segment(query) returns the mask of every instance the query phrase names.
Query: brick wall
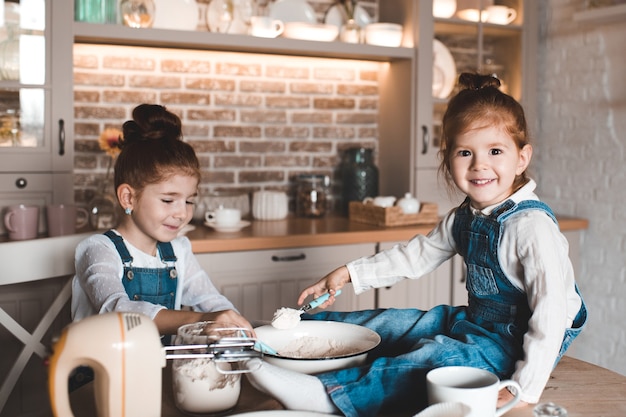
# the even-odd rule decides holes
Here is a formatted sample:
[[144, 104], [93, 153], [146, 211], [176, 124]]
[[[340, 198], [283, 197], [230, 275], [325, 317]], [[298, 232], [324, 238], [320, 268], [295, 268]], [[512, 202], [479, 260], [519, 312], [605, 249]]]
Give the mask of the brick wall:
[[82, 203], [89, 200], [98, 180], [105, 176], [108, 158], [98, 147], [97, 139], [103, 128], [111, 126], [121, 128], [122, 123], [131, 117], [131, 111], [138, 104], [144, 102], [163, 104], [182, 118], [185, 139], [195, 147], [203, 168], [202, 190], [237, 189], [246, 191], [263, 188], [290, 189], [295, 175], [304, 172], [324, 173], [332, 176], [340, 161], [342, 150], [356, 146], [377, 147], [378, 68], [382, 64], [369, 62], [268, 56], [262, 55], [85, 45], [76, 45], [74, 50], [75, 116], [75, 179], [76, 201]]
[[[268, 55], [78, 44], [74, 46], [75, 168], [75, 199], [78, 204], [86, 204], [92, 197], [100, 181], [106, 176], [109, 159], [98, 147], [97, 138], [105, 127], [121, 127], [138, 103], [161, 103], [181, 117], [185, 139], [195, 147], [203, 168], [201, 191], [275, 189], [292, 191], [295, 175], [305, 172], [322, 173], [334, 176], [344, 149], [357, 146], [377, 148], [378, 73], [381, 63], [347, 60], [316, 59]], [[321, 22], [325, 12], [334, 2], [330, 0], [311, 0]], [[200, 14], [198, 30], [207, 30], [203, 17], [207, 2], [199, 0]], [[376, 3], [372, 0], [361, 3], [371, 16], [376, 16]]]
[[586, 328], [572, 346], [570, 353], [626, 375], [626, 302], [626, 262], [626, 218], [623, 208], [626, 204], [626, 178], [624, 166], [626, 137], [626, 90], [624, 48], [626, 33], [625, 17], [612, 23], [574, 22], [573, 13], [584, 8], [585, 0], [552, 0], [541, 4], [541, 34], [538, 87], [540, 127], [535, 156], [539, 174], [539, 194], [558, 212], [584, 217], [590, 219], [590, 228], [583, 233], [581, 274], [577, 279], [590, 311], [590, 319]]

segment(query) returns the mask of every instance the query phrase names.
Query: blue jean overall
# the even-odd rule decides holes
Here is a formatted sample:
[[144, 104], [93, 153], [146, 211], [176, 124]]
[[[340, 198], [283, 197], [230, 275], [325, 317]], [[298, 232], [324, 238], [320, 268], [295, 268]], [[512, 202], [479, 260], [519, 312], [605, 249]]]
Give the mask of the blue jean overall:
[[[413, 309], [379, 309], [350, 312], [324, 312], [305, 317], [309, 319], [340, 321], [362, 325], [380, 333], [382, 343], [368, 355], [368, 363], [362, 366], [317, 375], [335, 404], [345, 416], [374, 416], [384, 413], [410, 410], [414, 413], [427, 405], [425, 376], [429, 370], [443, 366], [464, 365], [490, 370], [502, 379], [510, 377], [518, 360], [523, 357], [522, 339], [530, 316], [530, 311], [525, 294], [513, 286], [503, 273], [498, 261], [497, 252], [503, 222], [512, 215], [523, 210], [540, 209], [555, 217], [545, 204], [533, 201], [526, 201], [517, 205], [508, 200], [489, 216], [474, 216], [469, 209], [469, 204], [463, 204], [457, 209], [453, 229], [454, 237], [468, 268], [467, 286], [469, 301], [467, 306], [440, 305], [428, 311]], [[575, 322], [577, 329], [569, 329], [563, 344], [562, 353], [579, 331], [586, 316], [584, 304]]]
[[163, 268], [140, 268], [131, 266], [133, 259], [123, 241], [122, 237], [110, 230], [104, 234], [112, 240], [122, 260], [124, 267], [122, 282], [130, 300], [145, 301], [155, 304], [162, 305], [169, 309], [174, 309], [175, 304], [178, 276], [175, 267], [176, 258], [171, 243], [167, 242], [157, 242], [158, 252], [165, 267]]
[[[122, 282], [130, 300], [145, 301], [162, 305], [169, 309], [174, 309], [175, 305], [178, 276], [175, 267], [176, 257], [170, 242], [157, 242], [157, 248], [165, 268], [140, 268], [131, 266], [133, 259], [123, 241], [122, 237], [110, 230], [104, 233], [114, 243], [124, 265]], [[69, 381], [69, 390], [72, 391], [93, 380], [94, 376], [93, 371], [90, 367], [80, 366], [71, 374]]]

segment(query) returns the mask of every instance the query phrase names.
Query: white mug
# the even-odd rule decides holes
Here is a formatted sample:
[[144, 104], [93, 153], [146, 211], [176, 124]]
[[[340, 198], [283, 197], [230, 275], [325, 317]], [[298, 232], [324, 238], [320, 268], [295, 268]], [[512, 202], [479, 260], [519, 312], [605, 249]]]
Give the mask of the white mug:
[[[496, 375], [486, 370], [464, 366], [449, 366], [435, 369], [428, 372], [427, 377], [427, 389], [429, 404], [434, 404], [448, 402], [459, 402], [464, 404], [470, 409], [468, 414], [463, 415], [467, 417], [499, 417], [508, 411], [520, 401], [521, 391], [520, 387], [515, 381], [509, 380], [500, 381]], [[512, 386], [515, 392], [515, 397], [509, 402], [500, 408], [496, 408], [499, 390]]]
[[492, 5], [487, 8], [487, 22], [502, 25], [506, 25], [512, 22], [516, 19], [517, 15], [516, 10], [512, 8], [506, 6], [500, 5]]
[[281, 20], [273, 19], [268, 16], [252, 16], [250, 21], [251, 23], [250, 30], [250, 34], [257, 37], [274, 38], [280, 35], [284, 30], [284, 25]]
[[372, 204], [376, 206], [383, 207], [385, 207], [384, 208], [393, 206], [396, 200], [396, 197], [392, 196], [378, 196], [373, 198], [372, 197], [368, 197], [363, 200], [364, 205], [365, 204]]
[[220, 207], [213, 211], [207, 211], [205, 214], [205, 219], [208, 223], [212, 223], [218, 226], [226, 227], [235, 226], [240, 223], [241, 217], [241, 211], [237, 209]]

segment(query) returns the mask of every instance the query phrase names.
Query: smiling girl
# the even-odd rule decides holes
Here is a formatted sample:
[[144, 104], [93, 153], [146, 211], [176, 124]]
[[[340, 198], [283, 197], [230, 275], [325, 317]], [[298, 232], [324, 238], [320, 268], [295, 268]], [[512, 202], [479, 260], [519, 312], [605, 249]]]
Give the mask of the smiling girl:
[[[114, 311], [141, 313], [153, 319], [162, 335], [175, 334], [180, 325], [203, 321], [220, 321], [251, 329], [250, 323], [238, 313], [230, 301], [220, 294], [194, 256], [189, 239], [178, 235], [181, 230], [192, 218], [200, 177], [199, 163], [192, 146], [182, 141], [182, 130], [180, 118], [159, 105], [142, 104], [133, 109], [133, 119], [124, 123], [121, 151], [116, 161], [114, 180], [118, 201], [125, 214], [116, 229], [88, 237], [77, 246], [75, 257], [76, 272], [72, 288], [72, 317], [76, 321], [90, 315]], [[190, 308], [181, 311], [182, 305]]]
[[[387, 287], [405, 279], [419, 279], [458, 253], [465, 262], [468, 304], [464, 306], [440, 305], [428, 311], [413, 309], [380, 309], [350, 312], [324, 312], [313, 315], [307, 319], [341, 321], [365, 326], [379, 333], [382, 339], [381, 344], [369, 354], [367, 365], [311, 376], [276, 368], [265, 362], [259, 371], [246, 375], [256, 387], [274, 396], [292, 409], [340, 413], [347, 416], [374, 416], [401, 410], [414, 413], [426, 406], [426, 373], [437, 367], [459, 365], [487, 369], [503, 379], [511, 378], [520, 384], [522, 404], [538, 402], [553, 367], [586, 322], [586, 308], [576, 286], [566, 238], [561, 233], [553, 213], [534, 193], [536, 183], [525, 175], [532, 156], [523, 109], [515, 99], [499, 91], [500, 81], [493, 77], [466, 73], [459, 77], [460, 91], [450, 101], [443, 119], [442, 171], [449, 183], [466, 196], [465, 201], [446, 215], [430, 234], [416, 236], [407, 243], [369, 257], [356, 260], [335, 270], [302, 292], [298, 301], [301, 305], [308, 296], [335, 292], [351, 281], [357, 294], [373, 288]], [[503, 389], [500, 402], [509, 401], [511, 394]], [[323, 308], [335, 302], [332, 296]]]

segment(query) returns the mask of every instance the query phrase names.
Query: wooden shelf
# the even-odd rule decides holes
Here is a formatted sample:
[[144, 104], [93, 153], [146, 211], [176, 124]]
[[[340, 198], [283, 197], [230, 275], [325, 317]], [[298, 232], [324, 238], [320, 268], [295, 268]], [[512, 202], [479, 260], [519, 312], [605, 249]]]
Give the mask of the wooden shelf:
[[573, 20], [577, 22], [592, 23], [598, 23], [596, 24], [614, 22], [626, 20], [626, 4], [622, 4], [618, 5], [598, 8], [594, 8], [574, 13]]
[[135, 29], [119, 25], [97, 24], [74, 22], [74, 34], [75, 42], [80, 43], [159, 47], [168, 48], [224, 51], [328, 58], [365, 60], [387, 62], [398, 60], [409, 60], [414, 58], [414, 49], [407, 47], [394, 48], [362, 44], [353, 44], [336, 41], [332, 42], [326, 42], [308, 41], [284, 38], [267, 39], [245, 35], [213, 33], [209, 32], [172, 30], [166, 29]]

